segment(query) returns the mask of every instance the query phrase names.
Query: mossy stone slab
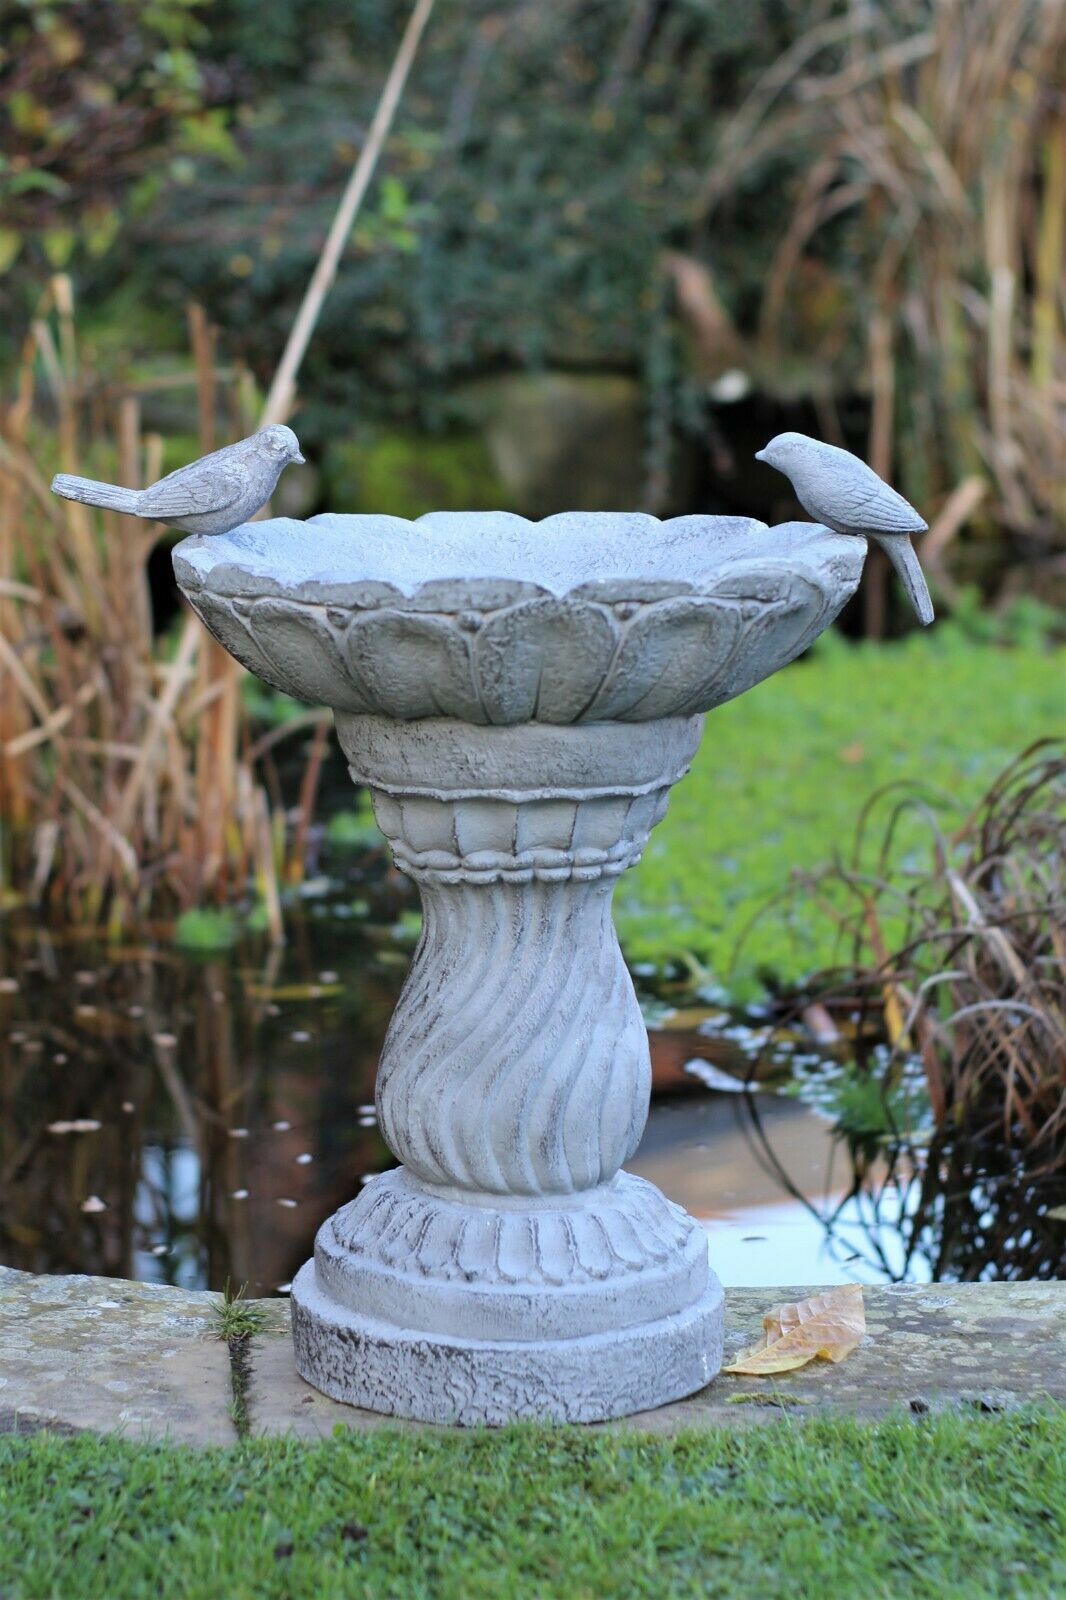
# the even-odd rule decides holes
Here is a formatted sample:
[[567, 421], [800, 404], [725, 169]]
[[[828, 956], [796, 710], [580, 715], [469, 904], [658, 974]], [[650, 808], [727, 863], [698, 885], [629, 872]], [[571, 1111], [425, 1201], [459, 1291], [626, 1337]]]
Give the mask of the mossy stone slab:
[[229, 1352], [217, 1336], [216, 1296], [160, 1285], [87, 1276], [38, 1276], [0, 1267], [0, 1431], [25, 1431], [40, 1427], [125, 1433], [133, 1439], [162, 1437], [197, 1444], [232, 1443], [237, 1436], [228, 1411], [231, 1396]]
[[[972, 1408], [975, 1413], [1048, 1401], [1066, 1406], [1066, 1282], [868, 1286], [864, 1292], [868, 1333], [863, 1345], [839, 1366], [817, 1361], [804, 1369], [764, 1380], [723, 1375], [693, 1397], [610, 1425], [660, 1432], [711, 1425], [741, 1427], [777, 1418], [828, 1415], [873, 1419], [890, 1412]], [[0, 1268], [0, 1429], [37, 1426], [127, 1433], [206, 1445], [232, 1442], [228, 1352], [215, 1336], [217, 1295], [87, 1276], [41, 1277]], [[323, 1437], [335, 1428], [421, 1427], [334, 1402], [299, 1379], [293, 1360], [288, 1301], [255, 1301], [264, 1321], [251, 1346], [250, 1419], [253, 1434]], [[726, 1296], [725, 1360], [756, 1341], [764, 1311], [784, 1300], [807, 1298], [816, 1288], [734, 1288]]]
[[[915, 1413], [961, 1406], [982, 1410], [1009, 1409], [1049, 1398], [1066, 1405], [1066, 1283], [866, 1286], [864, 1293], [868, 1334], [862, 1346], [840, 1365], [817, 1361], [800, 1370], [765, 1380], [723, 1374], [690, 1398], [610, 1424], [671, 1433], [687, 1427], [713, 1425], [741, 1426], [782, 1416], [836, 1415], [872, 1419], [901, 1408]], [[338, 1423], [355, 1429], [385, 1424], [389, 1419], [332, 1401], [298, 1378], [291, 1360], [289, 1307], [285, 1301], [261, 1301], [265, 1324], [253, 1351], [250, 1405], [253, 1433], [323, 1436]], [[726, 1290], [725, 1362], [757, 1341], [764, 1312], [783, 1301], [804, 1299], [818, 1292], [814, 1286], [790, 1288], [735, 1288]]]

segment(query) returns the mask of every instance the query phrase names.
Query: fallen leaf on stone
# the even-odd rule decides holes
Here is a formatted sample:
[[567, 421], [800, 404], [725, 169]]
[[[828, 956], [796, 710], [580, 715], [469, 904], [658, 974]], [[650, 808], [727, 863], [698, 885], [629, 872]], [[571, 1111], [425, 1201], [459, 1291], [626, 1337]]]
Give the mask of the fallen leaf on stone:
[[779, 1305], [763, 1317], [763, 1340], [721, 1370], [739, 1375], [766, 1376], [800, 1368], [816, 1358], [840, 1362], [859, 1345], [866, 1332], [862, 1288], [858, 1285], [845, 1285], [825, 1291], [806, 1300]]

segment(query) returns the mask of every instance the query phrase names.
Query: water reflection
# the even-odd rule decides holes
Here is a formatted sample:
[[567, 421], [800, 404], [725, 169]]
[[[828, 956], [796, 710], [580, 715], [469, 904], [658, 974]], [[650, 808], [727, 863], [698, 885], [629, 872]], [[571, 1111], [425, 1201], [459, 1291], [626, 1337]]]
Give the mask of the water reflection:
[[403, 970], [391, 941], [357, 933], [344, 936], [343, 971], [338, 971], [337, 940], [324, 920], [298, 918], [292, 947], [251, 967], [235, 957], [196, 963], [164, 948], [110, 950], [34, 935], [32, 956], [17, 942], [6, 971], [17, 972], [18, 992], [0, 995], [0, 1235], [5, 1263], [38, 1272], [83, 1271], [218, 1288], [228, 1279], [267, 1294], [286, 1282], [305, 1257], [316, 1222], [352, 1195], [360, 1176], [392, 1163], [369, 1111], [380, 1044]]
[[[361, 1179], [392, 1164], [373, 1115], [373, 1083], [381, 1042], [406, 965], [392, 888], [361, 885], [357, 911], [348, 894], [326, 896], [291, 919], [292, 941], [282, 954], [243, 943], [238, 952], [195, 962], [161, 942], [123, 950], [9, 920], [0, 955], [0, 1261], [35, 1272], [88, 1272], [218, 1288], [228, 1280], [261, 1295], [283, 1292], [308, 1253], [316, 1226], [356, 1191]], [[754, 1070], [756, 1082], [787, 1070], [800, 1045], [706, 1008], [697, 1016], [679, 1013], [652, 1034], [656, 1092], [645, 1138], [632, 1165], [706, 1223], [715, 1267], [728, 1285], [985, 1276], [1052, 1276], [1061, 1269], [1066, 1224], [1047, 1214], [1065, 1199], [1060, 1181], [1024, 1182], [999, 1156], [937, 1148], [917, 1157], [898, 1148], [856, 1162], [823, 1109], [776, 1093], [721, 1092]], [[700, 1061], [709, 1090], [692, 1075], [692, 1059]]]

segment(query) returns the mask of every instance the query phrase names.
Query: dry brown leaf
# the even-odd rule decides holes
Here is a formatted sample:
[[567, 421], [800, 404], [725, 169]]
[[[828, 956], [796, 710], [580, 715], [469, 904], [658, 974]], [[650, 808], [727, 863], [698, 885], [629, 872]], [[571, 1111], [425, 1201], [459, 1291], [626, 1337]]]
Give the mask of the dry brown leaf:
[[859, 1345], [866, 1332], [862, 1287], [852, 1284], [830, 1289], [803, 1301], [783, 1304], [772, 1309], [763, 1318], [763, 1338], [760, 1344], [743, 1353], [722, 1371], [740, 1375], [767, 1376], [796, 1369], [816, 1358], [840, 1362]]

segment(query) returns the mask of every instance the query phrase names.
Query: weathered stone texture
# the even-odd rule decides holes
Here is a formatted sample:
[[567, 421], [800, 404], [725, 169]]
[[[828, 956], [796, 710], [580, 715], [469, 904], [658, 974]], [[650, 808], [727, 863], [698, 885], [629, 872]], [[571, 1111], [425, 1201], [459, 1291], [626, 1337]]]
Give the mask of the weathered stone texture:
[[[868, 1335], [862, 1346], [840, 1366], [817, 1362], [799, 1371], [764, 1380], [722, 1374], [692, 1397], [609, 1424], [667, 1433], [710, 1425], [742, 1427], [786, 1414], [797, 1419], [828, 1415], [876, 1418], [894, 1410], [1007, 1409], [1045, 1400], [1066, 1405], [1066, 1283], [877, 1286], [865, 1290]], [[217, 1296], [101, 1278], [40, 1278], [0, 1268], [0, 1429], [44, 1427], [116, 1431], [199, 1444], [225, 1443], [236, 1437], [228, 1412], [230, 1393], [227, 1350], [215, 1337]], [[264, 1326], [252, 1343], [249, 1403], [252, 1433], [327, 1438], [338, 1423], [350, 1428], [421, 1427], [328, 1399], [301, 1379], [295, 1369], [288, 1302], [258, 1301]], [[731, 1289], [726, 1296], [725, 1359], [755, 1341], [764, 1310], [783, 1300], [807, 1298], [817, 1289], [805, 1286], [786, 1289]]]
[[217, 1337], [216, 1296], [138, 1282], [78, 1276], [37, 1276], [0, 1267], [0, 1432], [42, 1426], [125, 1432], [132, 1438], [167, 1436], [179, 1441], [202, 1444], [231, 1442], [236, 1437], [228, 1411], [231, 1392], [228, 1349]]

